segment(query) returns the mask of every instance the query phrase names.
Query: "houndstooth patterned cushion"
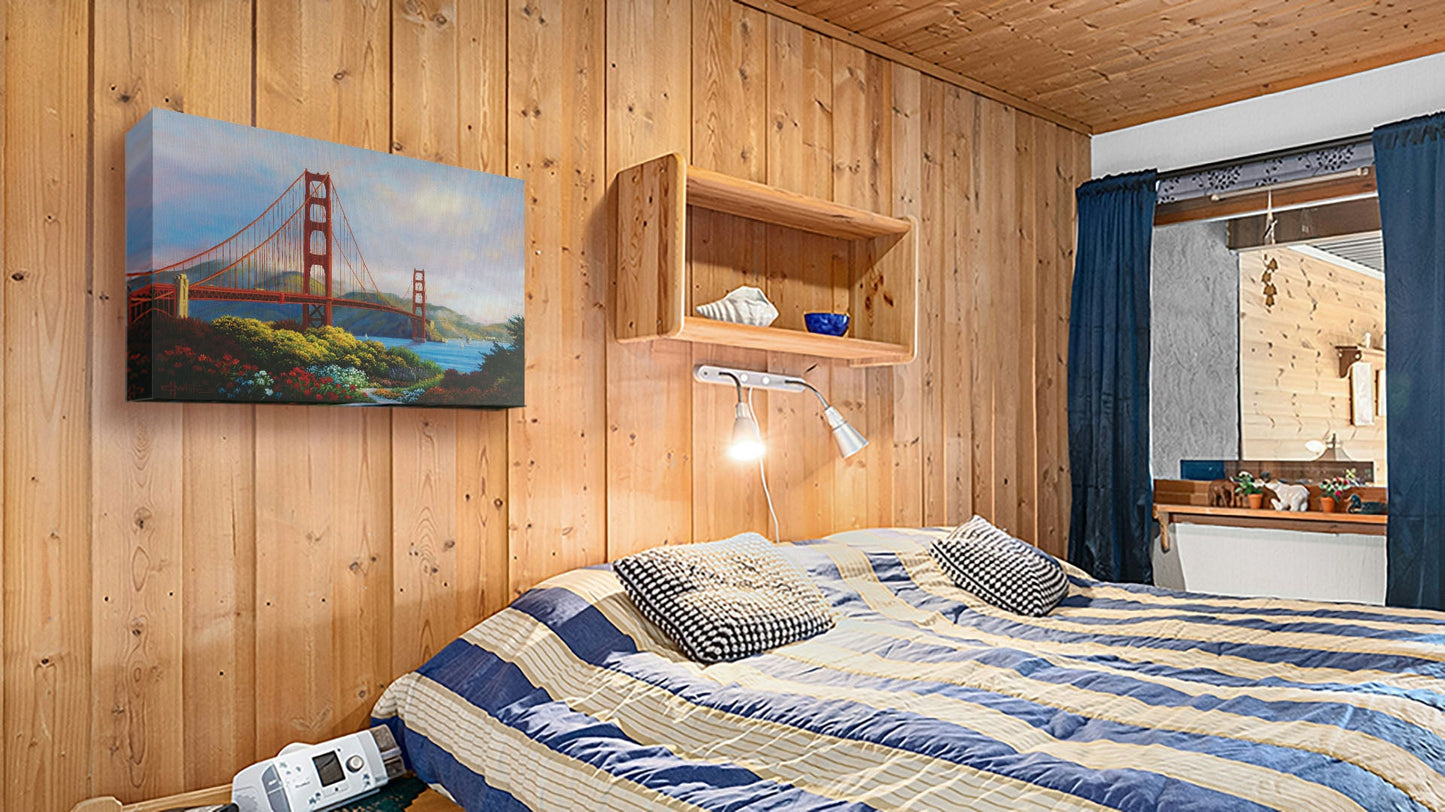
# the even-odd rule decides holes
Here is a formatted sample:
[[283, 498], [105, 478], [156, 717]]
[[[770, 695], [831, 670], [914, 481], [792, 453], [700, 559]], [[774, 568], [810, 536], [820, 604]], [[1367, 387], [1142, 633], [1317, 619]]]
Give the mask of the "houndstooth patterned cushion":
[[1037, 617], [1048, 614], [1067, 594], [1068, 581], [1062, 566], [1051, 556], [995, 527], [980, 516], [975, 517], [956, 528], [947, 536], [934, 541], [930, 548], [931, 555], [958, 586], [985, 601], [1013, 613]]
[[815, 584], [760, 535], [751, 533], [716, 542], [657, 548], [615, 561], [613, 567], [626, 591], [645, 616], [664, 630], [691, 659], [706, 663], [736, 660], [814, 636], [833, 627], [834, 613]]

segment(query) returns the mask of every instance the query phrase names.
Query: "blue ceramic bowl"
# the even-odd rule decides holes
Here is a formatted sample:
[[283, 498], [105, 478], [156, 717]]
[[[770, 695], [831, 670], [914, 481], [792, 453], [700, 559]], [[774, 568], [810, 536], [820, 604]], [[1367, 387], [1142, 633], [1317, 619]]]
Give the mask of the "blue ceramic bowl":
[[834, 336], [841, 336], [848, 331], [850, 320], [849, 314], [843, 313], [813, 312], [804, 314], [805, 326], [809, 332]]

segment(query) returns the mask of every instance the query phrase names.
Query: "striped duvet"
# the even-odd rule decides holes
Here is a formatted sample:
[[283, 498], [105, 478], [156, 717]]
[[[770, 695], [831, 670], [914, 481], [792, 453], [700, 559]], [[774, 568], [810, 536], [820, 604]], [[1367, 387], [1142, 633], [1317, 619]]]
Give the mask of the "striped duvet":
[[934, 531], [871, 529], [780, 548], [815, 578], [840, 615], [836, 630], [741, 662], [703, 666], [690, 662], [633, 607], [609, 568], [589, 568], [554, 577], [452, 643], [424, 666], [393, 683], [373, 713], [393, 728], [415, 772], [470, 810], [753, 809], [1156, 809], [1445, 810], [1445, 615], [1432, 612], [1281, 600], [1220, 598], [1098, 582], [1073, 569], [1069, 595], [1049, 617], [1025, 618], [993, 609], [952, 585], [925, 552]]

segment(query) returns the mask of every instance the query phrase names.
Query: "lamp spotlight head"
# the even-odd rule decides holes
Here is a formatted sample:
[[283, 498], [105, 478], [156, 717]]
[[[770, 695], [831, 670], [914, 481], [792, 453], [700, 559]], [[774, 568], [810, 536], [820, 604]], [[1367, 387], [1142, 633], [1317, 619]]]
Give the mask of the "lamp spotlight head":
[[731, 441], [728, 451], [729, 456], [736, 460], [743, 461], [757, 460], [765, 454], [766, 447], [761, 438], [759, 429], [753, 414], [746, 403], [738, 402], [735, 408], [735, 417]]
[[824, 418], [830, 428], [843, 458], [849, 458], [867, 446], [869, 441], [855, 428], [848, 422], [836, 408], [830, 405], [824, 412]]

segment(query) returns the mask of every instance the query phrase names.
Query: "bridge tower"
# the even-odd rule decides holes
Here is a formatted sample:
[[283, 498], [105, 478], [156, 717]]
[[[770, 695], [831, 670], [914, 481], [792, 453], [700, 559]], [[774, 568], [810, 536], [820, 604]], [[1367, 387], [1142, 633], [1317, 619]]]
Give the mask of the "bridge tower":
[[323, 303], [302, 302], [302, 314], [301, 323], [303, 328], [333, 325], [333, 278], [332, 182], [329, 173], [314, 173], [308, 170], [304, 174], [304, 209], [302, 229], [302, 282], [304, 295], [314, 295], [313, 280], [323, 282], [325, 299]]
[[178, 318], [183, 319], [189, 318], [189, 296], [190, 286], [188, 274], [182, 273], [177, 273], [174, 278], [176, 292], [175, 311], [174, 315]]
[[412, 322], [413, 334], [411, 338], [415, 341], [426, 341], [427, 305], [424, 269], [414, 269], [413, 289]]

